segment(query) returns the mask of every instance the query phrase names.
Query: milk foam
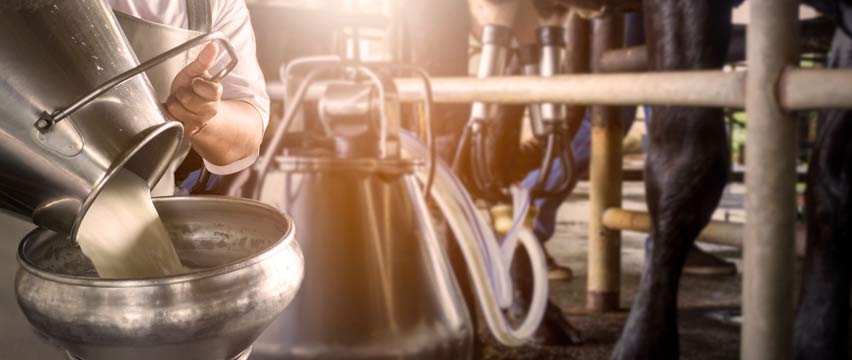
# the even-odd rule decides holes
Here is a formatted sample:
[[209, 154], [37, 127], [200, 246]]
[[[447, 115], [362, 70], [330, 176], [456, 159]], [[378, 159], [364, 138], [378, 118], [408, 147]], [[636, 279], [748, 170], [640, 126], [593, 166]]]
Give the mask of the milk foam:
[[181, 264], [169, 235], [151, 201], [150, 190], [145, 181], [132, 172], [122, 169], [108, 181], [82, 220], [76, 239], [82, 251], [92, 262], [101, 278], [128, 278], [159, 277], [177, 274], [183, 271]]

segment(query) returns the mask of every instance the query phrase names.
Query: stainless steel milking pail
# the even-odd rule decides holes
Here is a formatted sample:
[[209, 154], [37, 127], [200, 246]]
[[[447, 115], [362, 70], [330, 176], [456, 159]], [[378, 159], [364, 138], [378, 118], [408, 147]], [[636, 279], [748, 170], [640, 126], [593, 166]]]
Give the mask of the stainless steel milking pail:
[[402, 159], [341, 159], [328, 156], [279, 156], [276, 167], [268, 174], [261, 190], [261, 200], [291, 214], [299, 231], [299, 241], [305, 256], [305, 282], [289, 307], [270, 326], [255, 345], [255, 353], [262, 359], [467, 359], [473, 358], [473, 325], [462, 294], [433, 226], [421, 192], [413, 175], [415, 163]]
[[[399, 143], [400, 111], [399, 94], [389, 73], [375, 66], [357, 64], [350, 66], [323, 58], [302, 63], [314, 65], [297, 89], [269, 144], [255, 166], [256, 197], [293, 215], [305, 257], [305, 282], [292, 303], [258, 340], [252, 352], [260, 359], [472, 359], [474, 354], [474, 329], [469, 311], [430, 218], [430, 213], [414, 175], [417, 163], [401, 156]], [[315, 78], [339, 70], [341, 74], [351, 70], [371, 81], [333, 79], [317, 102], [318, 127], [305, 126], [306, 132], [287, 134], [288, 126]], [[285, 134], [290, 136], [289, 141], [281, 143]]]
[[[102, 0], [43, 0], [33, 1], [13, 0], [0, 2], [0, 208], [30, 219], [37, 225], [73, 236], [85, 212], [105, 182], [121, 167], [131, 170], [153, 186], [164, 173], [182, 141], [183, 132], [180, 123], [166, 121], [148, 79], [139, 75], [157, 64], [194, 46], [224, 37], [218, 33], [203, 35], [140, 65], [124, 36], [109, 6]], [[216, 77], [221, 78], [237, 64], [233, 48], [224, 41], [224, 46], [232, 60]]]

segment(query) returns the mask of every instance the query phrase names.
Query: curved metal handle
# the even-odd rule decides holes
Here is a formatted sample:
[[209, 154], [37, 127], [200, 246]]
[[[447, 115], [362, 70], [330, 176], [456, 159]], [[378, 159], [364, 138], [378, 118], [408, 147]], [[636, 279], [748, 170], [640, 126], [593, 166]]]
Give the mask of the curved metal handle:
[[398, 120], [392, 123], [386, 108], [389, 102], [395, 102], [398, 106], [399, 98], [396, 88], [387, 86], [393, 84], [393, 80], [389, 77], [376, 71], [369, 67], [364, 65], [359, 65], [354, 68], [371, 80], [378, 90], [378, 95], [382, 104], [380, 116], [379, 158], [397, 157], [400, 152], [400, 147], [398, 143], [393, 147], [389, 146], [389, 138], [394, 134], [398, 134], [400, 125]]
[[236, 67], [238, 60], [235, 50], [222, 32], [212, 32], [192, 39], [116, 76], [99, 86], [91, 92], [77, 100], [67, 107], [59, 109], [51, 113], [44, 111], [34, 125], [42, 133], [46, 132], [56, 123], [66, 118], [113, 88], [122, 84], [136, 76], [198, 45], [212, 41], [219, 41], [228, 53], [230, 61], [223, 69], [212, 77], [211, 81], [219, 81], [226, 76]]

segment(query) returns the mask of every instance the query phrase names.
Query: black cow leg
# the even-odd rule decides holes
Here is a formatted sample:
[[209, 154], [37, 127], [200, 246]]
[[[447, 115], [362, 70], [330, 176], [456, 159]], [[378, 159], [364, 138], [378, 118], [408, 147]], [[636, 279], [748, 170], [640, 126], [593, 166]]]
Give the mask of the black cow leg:
[[651, 247], [642, 276], [636, 299], [614, 355], [615, 359], [674, 359], [678, 357], [677, 312], [677, 293], [682, 267], [698, 233], [706, 225], [720, 198], [725, 183], [729, 160], [729, 152], [725, 144], [725, 132], [721, 110], [688, 108], [655, 108], [651, 131], [651, 144], [646, 167], [646, 191], [652, 219]]
[[[796, 321], [796, 359], [846, 359], [848, 355], [848, 328], [850, 293], [850, 267], [849, 263], [852, 247], [852, 183], [852, 111], [832, 110], [821, 113], [822, 124], [810, 164], [806, 197], [806, 210], [808, 233], [807, 251], [803, 269], [801, 296]], [[835, 36], [830, 63], [832, 67], [852, 67], [852, 41], [839, 31]]]
[[[679, 355], [677, 327], [677, 292], [683, 265], [698, 233], [706, 225], [720, 198], [726, 181], [730, 157], [721, 109], [677, 107], [653, 107], [649, 134], [649, 152], [646, 161], [646, 194], [652, 222], [651, 244], [636, 299], [613, 358], [618, 359], [676, 359]], [[714, 0], [690, 1], [668, 0], [645, 0], [644, 12], [649, 58], [655, 71], [688, 70], [720, 68], [723, 64], [730, 33], [730, 2]]]

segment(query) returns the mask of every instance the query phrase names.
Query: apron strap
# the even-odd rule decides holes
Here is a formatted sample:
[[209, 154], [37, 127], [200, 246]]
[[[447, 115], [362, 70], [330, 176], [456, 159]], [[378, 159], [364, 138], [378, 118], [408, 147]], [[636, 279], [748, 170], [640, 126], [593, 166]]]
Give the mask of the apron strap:
[[[189, 31], [190, 30], [206, 33], [212, 32], [212, 14], [210, 0], [186, 0], [186, 5]], [[190, 150], [190, 155], [180, 164], [176, 176], [184, 175], [181, 180], [186, 177], [190, 171], [201, 168], [201, 176], [191, 188], [191, 192], [196, 193], [204, 191], [209, 177], [209, 173], [204, 166], [199, 157], [193, 150]]]
[[204, 33], [209, 33], [212, 28], [212, 13], [210, 0], [186, 0], [186, 4], [189, 30], [198, 31]]

